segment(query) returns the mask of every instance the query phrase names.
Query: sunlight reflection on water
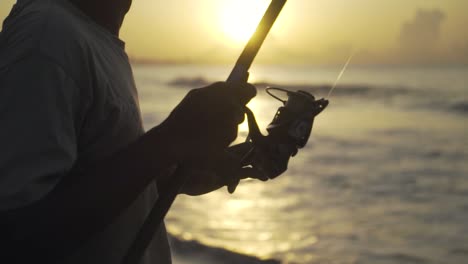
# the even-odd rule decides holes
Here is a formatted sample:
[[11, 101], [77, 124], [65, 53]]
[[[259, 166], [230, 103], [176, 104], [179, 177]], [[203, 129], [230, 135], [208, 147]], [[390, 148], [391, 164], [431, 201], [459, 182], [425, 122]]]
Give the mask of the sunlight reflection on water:
[[[421, 102], [421, 97], [410, 94], [389, 99], [387, 91], [380, 96], [352, 95], [341, 95], [339, 86], [330, 105], [316, 120], [312, 137], [309, 143], [290, 163], [287, 173], [273, 181], [266, 182], [244, 181], [232, 196], [224, 189], [198, 197], [179, 196], [166, 220], [169, 231], [186, 239], [195, 239], [204, 243], [262, 257], [273, 257], [297, 263], [462, 263], [468, 256], [468, 163], [468, 142], [466, 116], [439, 109], [432, 102], [427, 108], [408, 106], [408, 102]], [[162, 121], [188, 90], [169, 86], [165, 83], [185, 72], [193, 71], [195, 76], [206, 76], [215, 80], [224, 73], [223, 69], [207, 70], [205, 75], [201, 68], [184, 66], [180, 69], [164, 68], [163, 73], [152, 78], [148, 69], [135, 72], [140, 89], [141, 106], [146, 129]], [[414, 76], [424, 75], [419, 70], [412, 76], [407, 72], [376, 72], [373, 68], [372, 75], [360, 70], [347, 79], [352, 83], [367, 80], [381, 81], [386, 78], [389, 84], [403, 82], [409, 75], [412, 79], [407, 83], [421, 90]], [[268, 98], [261, 89], [258, 96], [249, 105], [256, 115], [260, 127], [264, 129], [271, 120], [280, 103]], [[278, 80], [284, 83], [294, 80], [304, 81], [314, 77], [307, 76], [307, 70], [286, 72], [281, 68], [276, 75], [259, 69], [257, 77], [262, 80]], [[462, 100], [467, 99], [464, 85], [437, 92], [437, 98], [425, 97], [425, 101], [452, 98], [455, 94]], [[434, 73], [433, 84], [427, 75], [420, 85], [439, 85], [442, 73]], [[239, 129], [245, 139], [247, 127], [244, 123]], [[323, 76], [333, 76], [332, 70]], [[375, 86], [376, 94], [381, 86]]]

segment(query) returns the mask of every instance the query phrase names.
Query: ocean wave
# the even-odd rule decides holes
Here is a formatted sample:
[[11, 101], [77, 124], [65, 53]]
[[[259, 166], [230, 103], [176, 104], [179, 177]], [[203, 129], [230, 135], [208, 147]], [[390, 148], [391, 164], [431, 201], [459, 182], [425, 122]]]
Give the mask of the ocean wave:
[[[396, 96], [403, 95], [407, 95], [411, 96], [419, 94], [419, 91], [406, 87], [400, 87], [380, 86], [365, 84], [339, 84], [333, 91], [333, 97], [360, 97], [372, 99], [377, 98], [382, 98], [387, 99]], [[328, 84], [278, 84], [265, 82], [255, 83], [258, 88], [275, 87], [279, 87], [294, 91], [300, 90], [312, 93], [313, 95], [322, 96], [327, 95], [332, 88], [332, 85]]]
[[468, 101], [456, 101], [458, 102], [453, 102], [449, 105], [448, 109], [451, 111], [453, 111], [460, 114], [468, 114]]
[[[407, 87], [391, 87], [375, 86], [364, 84], [339, 84], [333, 92], [333, 96], [364, 96], [368, 95], [377, 96], [392, 96], [402, 94], [406, 94], [414, 92], [414, 90]], [[315, 84], [311, 83], [297, 84], [277, 83], [269, 82], [255, 82], [254, 85], [259, 89], [264, 89], [268, 87], [278, 87], [294, 91], [300, 90], [309, 92], [313, 94], [328, 94], [332, 86], [331, 84]], [[202, 76], [196, 76], [192, 77], [184, 76], [179, 76], [167, 82], [167, 85], [181, 88], [189, 88], [206, 86], [214, 82]]]
[[[269, 87], [278, 87], [283, 88], [289, 90], [296, 91], [300, 90], [309, 92], [313, 94], [327, 94], [332, 87], [332, 85], [326, 84], [281, 84], [265, 82], [258, 82], [254, 84], [257, 88], [262, 89]], [[366, 85], [341, 85], [333, 91], [333, 95], [338, 95], [336, 96], [345, 95], [364, 95], [369, 94], [376, 88]]]
[[405, 253], [392, 253], [386, 254], [370, 253], [369, 256], [377, 262], [386, 261], [388, 261], [392, 263], [409, 264], [421, 264], [430, 263], [429, 260], [422, 257]]
[[468, 248], [455, 248], [451, 250], [450, 249], [450, 254], [458, 255], [466, 257], [468, 257]]
[[440, 111], [455, 114], [462, 116], [468, 116], [468, 100], [453, 100], [447, 99], [449, 100], [444, 100], [444, 98], [431, 98], [428, 100], [426, 99], [425, 101], [413, 103], [409, 108], [418, 109], [429, 109], [433, 111]]
[[190, 77], [186, 77], [183, 76], [175, 78], [167, 83], [170, 86], [181, 88], [192, 89], [190, 88], [201, 87], [206, 86], [214, 82], [212, 82], [201, 76]]
[[189, 258], [191, 263], [202, 263], [206, 264], [211, 263], [216, 263], [235, 264], [239, 263], [248, 264], [280, 264], [282, 261], [271, 259], [263, 260], [253, 256], [250, 256], [230, 251], [220, 248], [213, 247], [205, 245], [193, 240], [184, 240], [176, 237], [170, 234], [169, 239], [173, 253], [181, 258]]

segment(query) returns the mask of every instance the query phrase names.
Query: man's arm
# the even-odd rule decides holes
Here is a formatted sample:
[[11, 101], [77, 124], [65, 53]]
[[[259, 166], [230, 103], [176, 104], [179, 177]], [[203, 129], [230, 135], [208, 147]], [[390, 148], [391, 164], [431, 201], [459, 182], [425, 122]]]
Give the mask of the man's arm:
[[42, 257], [41, 258], [66, 256], [96, 233], [103, 229], [109, 224], [139, 196], [149, 183], [158, 178], [158, 172], [162, 172], [179, 161], [178, 156], [170, 153], [173, 146], [170, 142], [171, 135], [166, 133], [164, 127], [158, 127], [108, 158], [83, 171], [71, 171], [56, 185], [54, 189], [43, 198], [25, 207], [4, 212], [9, 221], [21, 229], [21, 238], [16, 246], [23, 252], [26, 248], [31, 251], [26, 257]]
[[[173, 142], [171, 133], [161, 126], [153, 129], [143, 136], [106, 159], [98, 162], [87, 168], [73, 168], [77, 157], [78, 142], [77, 121], [80, 104], [87, 105], [74, 83], [59, 65], [40, 55], [34, 55], [17, 62], [0, 73], [0, 120], [2, 128], [0, 132], [0, 144], [2, 148], [0, 155], [0, 210], [1, 218], [11, 224], [0, 228], [11, 233], [9, 244], [11, 249], [18, 248], [22, 252], [30, 245], [30, 254], [19, 254], [15, 257], [35, 257], [34, 251], [45, 257], [52, 252], [61, 252], [66, 254], [68, 249], [72, 249], [109, 224], [136, 199], [151, 181], [157, 179], [167, 167], [177, 164], [183, 151], [179, 148], [177, 154], [174, 150], [177, 145]], [[7, 240], [1, 231], [2, 239]], [[3, 254], [9, 251], [1, 249]]]

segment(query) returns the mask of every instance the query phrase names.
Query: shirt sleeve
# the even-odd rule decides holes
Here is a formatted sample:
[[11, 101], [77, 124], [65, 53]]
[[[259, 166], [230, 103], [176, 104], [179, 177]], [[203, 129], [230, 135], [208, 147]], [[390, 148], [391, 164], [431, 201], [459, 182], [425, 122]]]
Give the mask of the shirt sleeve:
[[75, 83], [64, 71], [61, 67], [47, 57], [38, 55], [30, 55], [0, 70], [0, 211], [22, 207], [40, 199], [51, 190], [72, 167], [77, 157], [77, 116], [79, 108], [79, 92]]

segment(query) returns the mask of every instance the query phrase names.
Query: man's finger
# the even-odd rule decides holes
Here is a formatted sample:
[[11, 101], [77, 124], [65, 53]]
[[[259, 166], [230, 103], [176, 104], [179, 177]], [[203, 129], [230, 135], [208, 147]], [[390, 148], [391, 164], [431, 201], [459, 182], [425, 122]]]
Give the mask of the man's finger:
[[244, 179], [248, 178], [257, 179], [262, 181], [266, 181], [270, 179], [261, 171], [257, 169], [250, 167], [244, 167], [246, 168], [241, 168], [238, 173], [239, 180], [240, 179]]
[[235, 101], [236, 100], [241, 105], [246, 105], [252, 98], [256, 96], [257, 92], [255, 86], [249, 83], [229, 83], [228, 88], [232, 94]]

